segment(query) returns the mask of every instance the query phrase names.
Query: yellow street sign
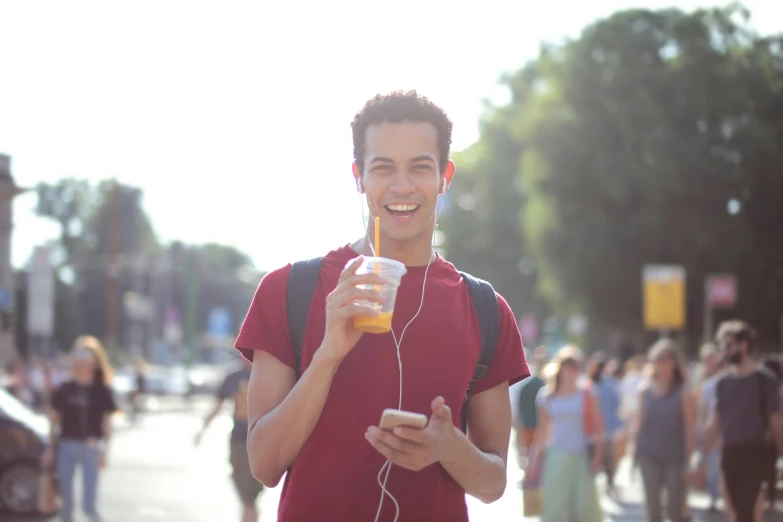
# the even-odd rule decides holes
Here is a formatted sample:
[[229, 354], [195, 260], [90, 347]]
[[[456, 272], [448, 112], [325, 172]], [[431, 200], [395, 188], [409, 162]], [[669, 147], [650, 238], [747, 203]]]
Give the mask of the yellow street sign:
[[643, 270], [643, 311], [645, 327], [650, 330], [680, 330], [684, 328], [686, 320], [685, 305], [685, 267], [674, 265], [646, 265]]

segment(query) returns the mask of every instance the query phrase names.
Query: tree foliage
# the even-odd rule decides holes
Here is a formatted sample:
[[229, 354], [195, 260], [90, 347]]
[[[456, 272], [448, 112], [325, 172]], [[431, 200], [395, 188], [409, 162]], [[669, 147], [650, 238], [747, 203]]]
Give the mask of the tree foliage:
[[[507, 139], [520, 154], [505, 157], [516, 169], [524, 197], [515, 205], [496, 187], [483, 203], [507, 215], [521, 214], [521, 235], [517, 242], [533, 252], [539, 292], [556, 313], [564, 315], [577, 310], [586, 313], [595, 332], [616, 329], [630, 333], [642, 331], [641, 272], [645, 263], [683, 264], [687, 271], [687, 335], [694, 342], [700, 334], [704, 276], [714, 272], [737, 273], [740, 293], [738, 307], [728, 313], [748, 319], [758, 327], [769, 343], [777, 339], [783, 303], [783, 64], [783, 38], [761, 38], [748, 26], [748, 12], [734, 6], [697, 12], [632, 10], [620, 12], [585, 29], [580, 38], [562, 45], [543, 47], [537, 59], [505, 81], [513, 96], [508, 106], [495, 110], [473, 150], [494, 151]], [[476, 182], [487, 188], [503, 179], [495, 159], [502, 156], [490, 154], [490, 164]], [[506, 192], [514, 185], [504, 178]]]
[[449, 217], [442, 223], [447, 239], [446, 247], [449, 259], [461, 269], [492, 282], [497, 291], [506, 298], [517, 316], [525, 314], [543, 315], [544, 305], [538, 296], [532, 256], [525, 241], [521, 241], [522, 233], [517, 211], [508, 211], [521, 207], [523, 196], [519, 189], [517, 165], [522, 149], [506, 131], [507, 110], [497, 109], [482, 124], [482, 141], [455, 156], [457, 175], [450, 189]]
[[[37, 214], [58, 223], [60, 230], [55, 257], [57, 269], [54, 342], [66, 349], [77, 335], [88, 333], [106, 338], [109, 313], [116, 309], [118, 345], [128, 347], [130, 336], [130, 319], [123, 306], [124, 296], [131, 292], [145, 296], [155, 304], [155, 315], [152, 319], [145, 344], [162, 336], [164, 309], [170, 305], [182, 311], [187, 308], [189, 296], [185, 288], [196, 279], [199, 287], [194, 328], [201, 332], [206, 329], [209, 310], [215, 306], [225, 306], [231, 310], [237, 327], [260, 277], [248, 256], [232, 247], [213, 244], [191, 246], [176, 242], [168, 246], [161, 245], [156, 236], [151, 220], [144, 210], [141, 190], [112, 180], [103, 181], [95, 185], [80, 179], [64, 179], [55, 184], [40, 184], [37, 188], [38, 199]], [[117, 277], [117, 293], [116, 308], [110, 306], [110, 280]], [[186, 268], [190, 259], [195, 260], [196, 270], [191, 271]]]

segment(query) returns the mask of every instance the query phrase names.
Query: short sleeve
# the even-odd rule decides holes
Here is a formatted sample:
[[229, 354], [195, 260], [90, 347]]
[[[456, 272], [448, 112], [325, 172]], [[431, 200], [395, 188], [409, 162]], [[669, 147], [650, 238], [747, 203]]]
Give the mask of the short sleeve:
[[525, 357], [522, 341], [514, 315], [510, 307], [503, 297], [497, 294], [499, 313], [499, 328], [498, 345], [495, 353], [486, 375], [475, 383], [473, 393], [477, 394], [490, 389], [506, 381], [512, 385], [530, 376], [530, 372]]
[[537, 408], [545, 408], [546, 404], [547, 397], [549, 396], [549, 392], [546, 387], [542, 387], [538, 392], [536, 397], [535, 402]]
[[288, 366], [295, 369], [295, 362], [293, 345], [287, 328], [286, 295], [290, 265], [268, 273], [261, 280], [239, 332], [235, 346], [247, 360], [252, 362], [254, 351], [259, 350], [269, 353]]
[[103, 409], [105, 413], [113, 413], [118, 410], [116, 403], [111, 387], [105, 386], [103, 389]]

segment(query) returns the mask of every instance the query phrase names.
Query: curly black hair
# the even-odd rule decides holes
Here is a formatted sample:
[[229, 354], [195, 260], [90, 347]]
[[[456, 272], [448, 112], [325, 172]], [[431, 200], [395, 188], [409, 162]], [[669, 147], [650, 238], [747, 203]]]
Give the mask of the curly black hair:
[[351, 124], [354, 150], [354, 160], [361, 171], [363, 167], [366, 133], [368, 127], [386, 122], [396, 123], [404, 121], [421, 122], [427, 122], [433, 124], [437, 131], [438, 136], [439, 160], [441, 171], [445, 170], [449, 157], [453, 124], [443, 110], [425, 97], [420, 95], [414, 90], [408, 91], [395, 91], [384, 95], [378, 94], [367, 102], [360, 112], [356, 114]]

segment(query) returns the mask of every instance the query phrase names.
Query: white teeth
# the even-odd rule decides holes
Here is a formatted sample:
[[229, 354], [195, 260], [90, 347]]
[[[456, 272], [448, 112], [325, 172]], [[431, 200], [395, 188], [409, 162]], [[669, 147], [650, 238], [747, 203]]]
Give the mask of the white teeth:
[[391, 205], [387, 205], [387, 208], [394, 211], [412, 211], [417, 209], [418, 205], [395, 204]]

